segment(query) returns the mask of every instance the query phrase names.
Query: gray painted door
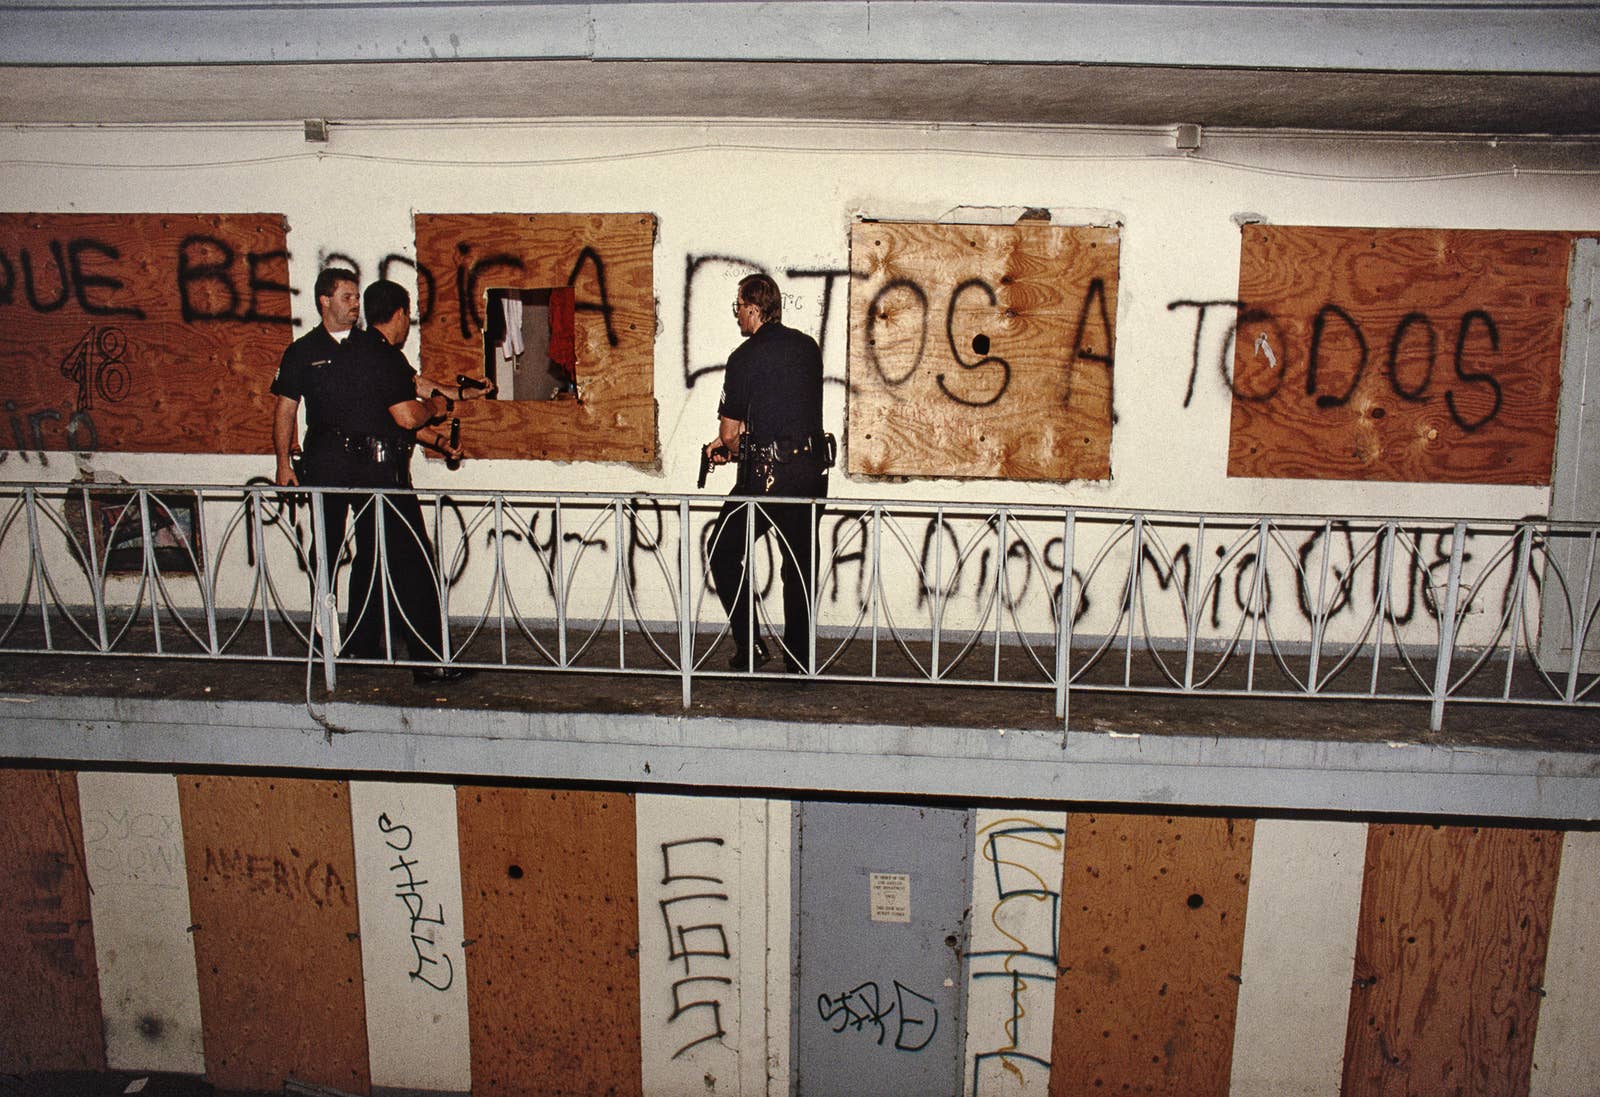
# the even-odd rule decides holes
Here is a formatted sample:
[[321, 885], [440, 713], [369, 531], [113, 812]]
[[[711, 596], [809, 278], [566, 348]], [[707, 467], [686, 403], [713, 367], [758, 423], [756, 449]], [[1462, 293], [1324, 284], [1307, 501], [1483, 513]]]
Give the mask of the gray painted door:
[[798, 808], [796, 842], [796, 932], [795, 1093], [802, 1097], [958, 1097], [961, 1091], [964, 1014], [963, 954], [970, 893], [970, 817], [968, 811], [914, 806], [809, 802]]

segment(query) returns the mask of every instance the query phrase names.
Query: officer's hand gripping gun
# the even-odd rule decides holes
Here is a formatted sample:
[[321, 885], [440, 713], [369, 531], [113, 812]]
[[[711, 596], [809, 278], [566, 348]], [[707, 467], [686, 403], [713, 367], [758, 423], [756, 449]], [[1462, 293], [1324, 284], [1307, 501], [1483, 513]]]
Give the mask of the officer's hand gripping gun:
[[709, 450], [702, 447], [701, 453], [697, 486], [700, 490], [705, 488], [708, 473], [713, 466], [712, 455], [719, 455], [725, 460], [731, 458], [731, 451], [725, 445], [719, 445]]

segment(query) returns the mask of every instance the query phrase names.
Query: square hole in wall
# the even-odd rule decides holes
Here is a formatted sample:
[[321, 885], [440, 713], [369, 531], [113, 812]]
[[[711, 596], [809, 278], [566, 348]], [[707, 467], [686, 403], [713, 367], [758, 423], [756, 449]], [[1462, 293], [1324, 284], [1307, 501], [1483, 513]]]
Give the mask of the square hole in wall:
[[575, 295], [571, 286], [533, 289], [492, 288], [486, 292], [483, 360], [485, 376], [497, 386], [496, 400], [537, 401], [576, 397]]

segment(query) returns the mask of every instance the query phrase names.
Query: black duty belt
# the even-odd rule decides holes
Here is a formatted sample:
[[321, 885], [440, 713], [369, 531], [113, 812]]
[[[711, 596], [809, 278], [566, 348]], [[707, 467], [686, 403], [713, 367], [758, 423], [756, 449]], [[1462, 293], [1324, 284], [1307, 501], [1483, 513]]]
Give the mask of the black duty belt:
[[836, 458], [836, 441], [833, 435], [827, 432], [818, 432], [810, 435], [787, 436], [749, 445], [750, 457], [753, 461], [783, 464], [809, 457], [825, 470], [834, 466]]
[[307, 448], [323, 448], [342, 450], [380, 465], [399, 464], [409, 461], [415, 444], [411, 438], [384, 437], [320, 427], [308, 431]]

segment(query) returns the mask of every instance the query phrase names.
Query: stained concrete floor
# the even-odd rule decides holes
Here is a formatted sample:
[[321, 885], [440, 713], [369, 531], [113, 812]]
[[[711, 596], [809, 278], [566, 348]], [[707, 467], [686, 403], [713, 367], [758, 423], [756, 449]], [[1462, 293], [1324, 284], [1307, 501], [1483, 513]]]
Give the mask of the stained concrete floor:
[[[308, 677], [305, 663], [129, 657], [0, 654], [0, 694], [15, 696], [111, 697], [168, 700], [338, 701], [400, 707], [452, 707], [456, 709], [768, 719], [805, 723], [1060, 730], [1052, 691], [971, 684], [894, 684], [768, 674], [696, 676], [688, 708], [682, 705], [682, 681], [676, 676], [520, 669], [481, 670], [470, 678], [440, 686], [417, 686], [406, 668], [341, 664], [335, 694], [324, 691], [320, 666]], [[1562, 708], [1524, 704], [1449, 702], [1440, 732], [1429, 731], [1427, 702], [1115, 693], [1075, 688], [1069, 700], [1069, 725], [1074, 731], [1355, 742], [1396, 742], [1600, 753], [1600, 707]], [[707, 658], [707, 666], [724, 666], [720, 650]]]

